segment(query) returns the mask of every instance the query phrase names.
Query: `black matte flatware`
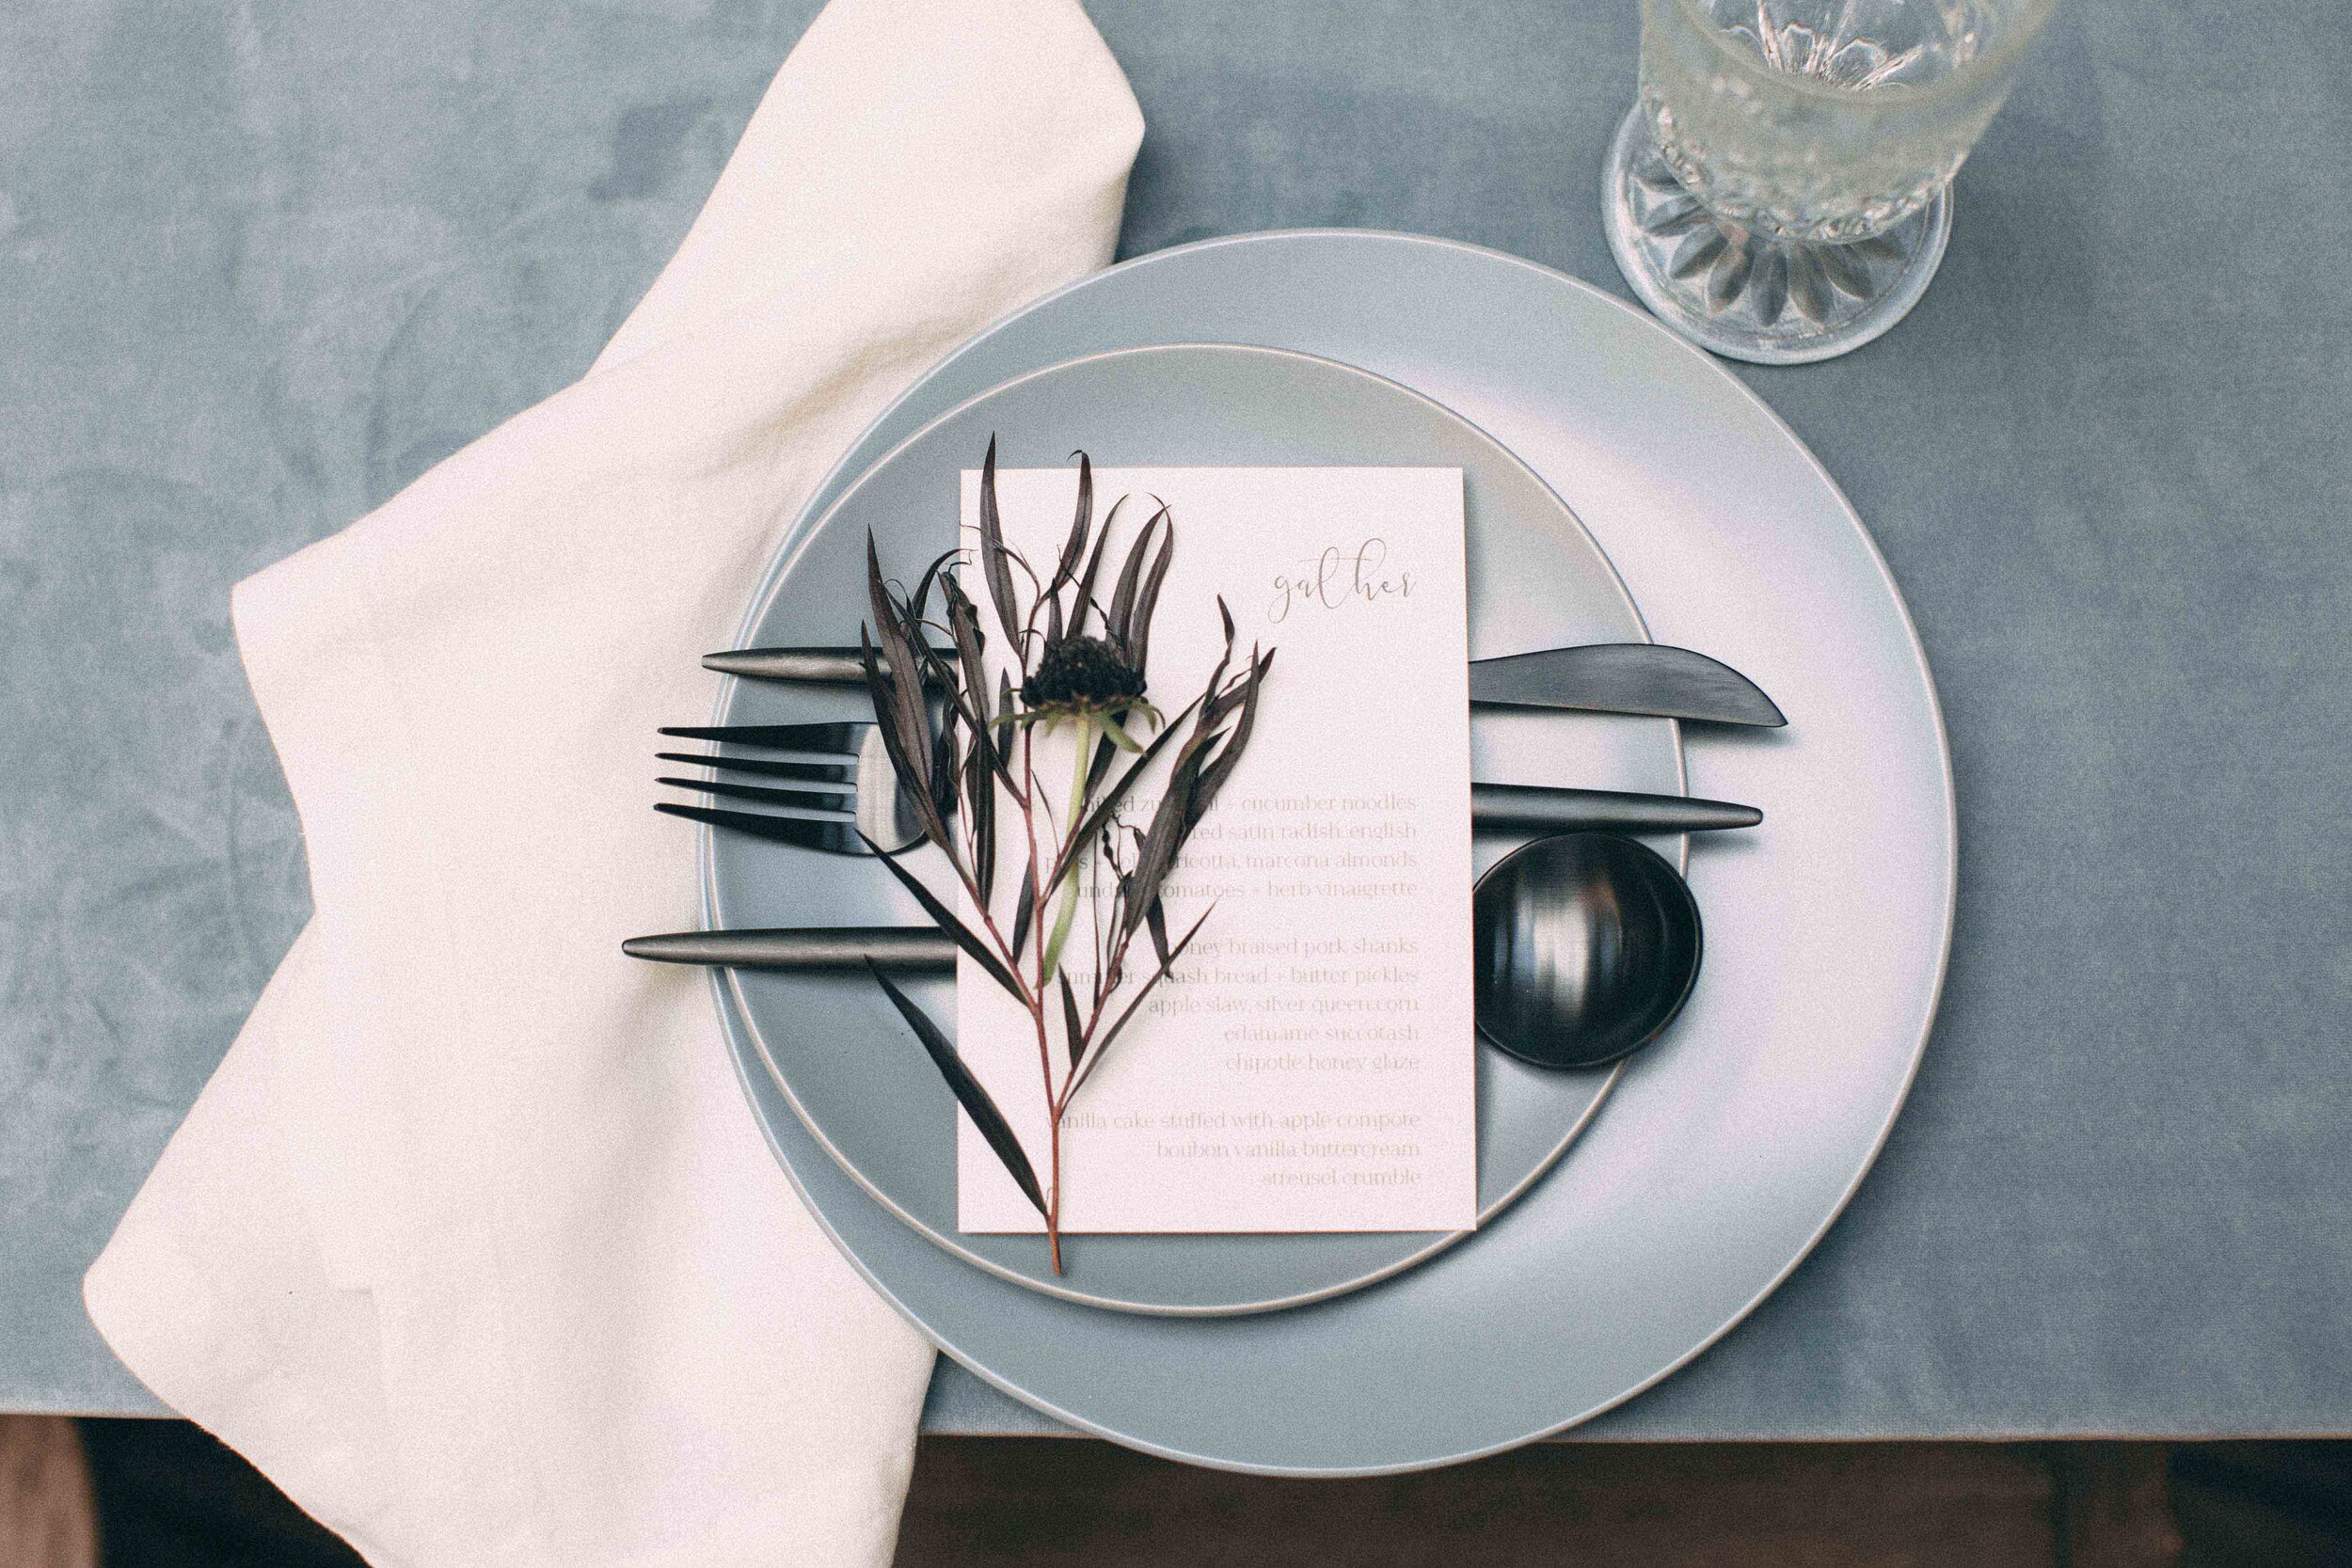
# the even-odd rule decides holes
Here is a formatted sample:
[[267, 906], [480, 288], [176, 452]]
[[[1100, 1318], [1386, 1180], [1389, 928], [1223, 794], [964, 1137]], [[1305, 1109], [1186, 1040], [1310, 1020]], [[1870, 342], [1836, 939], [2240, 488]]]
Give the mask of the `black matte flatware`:
[[[862, 649], [852, 646], [777, 646], [723, 651], [704, 655], [701, 663], [707, 669], [742, 677], [809, 684], [863, 686], [866, 682]], [[878, 654], [876, 662], [884, 673], [889, 673], [889, 662]]]
[[1744, 675], [1718, 660], [1686, 648], [1646, 643], [1604, 643], [1544, 650], [1471, 661], [1469, 689], [1473, 705], [1549, 708], [1656, 716], [1744, 726], [1781, 727], [1788, 721], [1775, 703]]
[[934, 927], [792, 927], [677, 932], [628, 939], [622, 945], [626, 955], [653, 961], [695, 965], [792, 970], [863, 970], [868, 962], [895, 973], [950, 973], [957, 964], [957, 950], [951, 939]]
[[788, 846], [838, 855], [856, 856], [872, 853], [850, 816], [803, 817], [658, 801], [654, 809], [677, 817]]
[[916, 815], [899, 788], [879, 727], [866, 721], [792, 724], [666, 727], [660, 733], [680, 738], [727, 741], [803, 754], [781, 758], [664, 752], [656, 754], [663, 760], [728, 769], [790, 783], [783, 787], [664, 777], [659, 783], [772, 807], [830, 813], [819, 816], [785, 816], [658, 801], [657, 811], [801, 847], [845, 855], [868, 854], [867, 838], [893, 854], [920, 843], [925, 835]]
[[[715, 753], [659, 752], [660, 759], [786, 782], [781, 785], [666, 776], [657, 781], [664, 785], [783, 811], [812, 811], [838, 814], [812, 816], [659, 802], [656, 809], [686, 818], [802, 847], [844, 854], [867, 853], [861, 832], [893, 853], [921, 841], [922, 830], [901, 796], [874, 725], [856, 721], [791, 725], [675, 727], [660, 732], [674, 736], [731, 741], [814, 754], [802, 760]], [[1753, 826], [1761, 820], [1760, 810], [1735, 803], [1682, 796], [1475, 782], [1471, 786], [1472, 827], [1478, 832], [1609, 831], [1654, 833], [1720, 831]]]
[[[1720, 661], [1689, 649], [1649, 643], [1605, 643], [1545, 650], [1470, 661], [1470, 695], [1472, 705], [1549, 708], [1653, 716], [1747, 726], [1780, 727], [1788, 721], [1773, 701], [1743, 674]], [[860, 649], [835, 646], [788, 646], [735, 650], [706, 655], [701, 662], [713, 671], [746, 677], [815, 684], [864, 685], [865, 677]]]
[[1722, 831], [1755, 826], [1763, 820], [1760, 809], [1740, 803], [1683, 796], [1553, 786], [1473, 783], [1471, 786], [1472, 826], [1478, 832], [1606, 831], [1637, 833], [1666, 833]]
[[[1604, 833], [1575, 833], [1536, 840], [1498, 863], [1479, 879], [1473, 900], [1473, 988], [1477, 1031], [1499, 1049], [1542, 1069], [1588, 1069], [1615, 1062], [1656, 1037], [1678, 1013], [1694, 987], [1704, 945], [1697, 905], [1673, 865], [1633, 840]], [[897, 973], [950, 974], [957, 968], [957, 950], [950, 938], [931, 927], [786, 927], [668, 933], [629, 939], [622, 946], [628, 956], [658, 962], [808, 972], [863, 970], [867, 963]]]
[[1679, 1012], [1696, 984], [1704, 936], [1697, 903], [1675, 867], [1643, 844], [1612, 834], [1584, 832], [1536, 840], [1500, 861], [1481, 878], [1473, 903], [1474, 1010], [1478, 1032], [1501, 1050], [1540, 1068], [1585, 1069], [1613, 1063], [1656, 1037]]

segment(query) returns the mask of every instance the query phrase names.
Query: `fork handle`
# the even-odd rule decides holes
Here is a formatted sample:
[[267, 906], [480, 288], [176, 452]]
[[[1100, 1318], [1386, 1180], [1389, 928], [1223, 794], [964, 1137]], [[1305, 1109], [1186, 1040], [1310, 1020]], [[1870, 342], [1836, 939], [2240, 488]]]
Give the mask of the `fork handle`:
[[956, 967], [956, 949], [951, 940], [937, 929], [919, 927], [789, 927], [690, 931], [630, 938], [622, 943], [628, 956], [661, 962], [789, 970], [858, 970], [870, 961], [882, 970], [899, 973], [949, 973]]

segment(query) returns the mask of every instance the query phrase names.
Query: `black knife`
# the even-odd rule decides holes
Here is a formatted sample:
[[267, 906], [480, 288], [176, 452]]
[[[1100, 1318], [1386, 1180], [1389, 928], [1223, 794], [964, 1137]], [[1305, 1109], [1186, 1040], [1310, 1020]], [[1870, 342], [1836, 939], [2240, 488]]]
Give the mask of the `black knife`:
[[[1549, 708], [1653, 716], [1748, 726], [1782, 727], [1787, 719], [1768, 695], [1732, 667], [1692, 650], [1650, 643], [1602, 643], [1539, 651], [1470, 661], [1470, 696], [1472, 705]], [[715, 672], [754, 678], [827, 684], [863, 685], [865, 679], [860, 650], [844, 647], [798, 646], [742, 649], [705, 655], [702, 663]]]

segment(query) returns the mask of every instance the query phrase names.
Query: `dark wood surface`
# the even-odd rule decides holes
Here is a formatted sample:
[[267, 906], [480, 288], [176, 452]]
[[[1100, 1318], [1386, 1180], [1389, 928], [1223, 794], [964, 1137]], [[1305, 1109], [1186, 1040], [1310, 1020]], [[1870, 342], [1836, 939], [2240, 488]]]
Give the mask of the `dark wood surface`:
[[[925, 1438], [920, 1448], [898, 1551], [898, 1568], [1287, 1565], [1655, 1568], [2352, 1568], [2352, 1443], [1549, 1444], [1442, 1472], [1349, 1481], [1293, 1481], [1232, 1476], [1155, 1460], [1102, 1443], [1057, 1438]], [[352, 1568], [359, 1560], [226, 1449], [183, 1421], [100, 1420], [75, 1424], [60, 1418], [0, 1418], [0, 1568], [89, 1568], [94, 1538], [105, 1568]]]
[[84, 1453], [72, 1422], [59, 1418], [0, 1415], [0, 1568], [92, 1568], [97, 1560], [96, 1533], [89, 1480]]
[[[1056, 1568], [1111, 1564], [1202, 1565], [1499, 1568], [1569, 1562], [1580, 1568], [2042, 1568], [2074, 1563], [2154, 1568], [2178, 1562], [2161, 1510], [2162, 1450], [2137, 1447], [2107, 1465], [2062, 1465], [2058, 1449], [2004, 1445], [1546, 1445], [1449, 1470], [1373, 1481], [1295, 1481], [1228, 1476], [1146, 1458], [1106, 1445], [1052, 1440], [927, 1439], [921, 1449], [897, 1560], [901, 1568]], [[2069, 1555], [2070, 1529], [2081, 1518], [2098, 1540], [2125, 1535], [2142, 1544], [2129, 1552]], [[2104, 1494], [2077, 1503], [2069, 1489], [2080, 1483]], [[2130, 1498], [2108, 1495], [2127, 1474]]]

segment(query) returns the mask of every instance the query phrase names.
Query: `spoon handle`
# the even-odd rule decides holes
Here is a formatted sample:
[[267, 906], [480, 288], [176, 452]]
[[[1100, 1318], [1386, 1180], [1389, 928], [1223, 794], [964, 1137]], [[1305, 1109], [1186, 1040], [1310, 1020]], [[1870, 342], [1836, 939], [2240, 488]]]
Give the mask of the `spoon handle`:
[[1474, 783], [1471, 787], [1473, 826], [1479, 832], [1538, 831], [1555, 832], [1599, 831], [1637, 833], [1686, 832], [1752, 827], [1762, 820], [1761, 810], [1738, 803], [1680, 796], [1529, 785]]
[[[745, 677], [826, 685], [865, 686], [866, 678], [861, 648], [808, 646], [739, 649], [708, 654], [701, 658], [705, 669]], [[878, 657], [877, 663], [884, 673], [890, 673], [887, 661]]]

